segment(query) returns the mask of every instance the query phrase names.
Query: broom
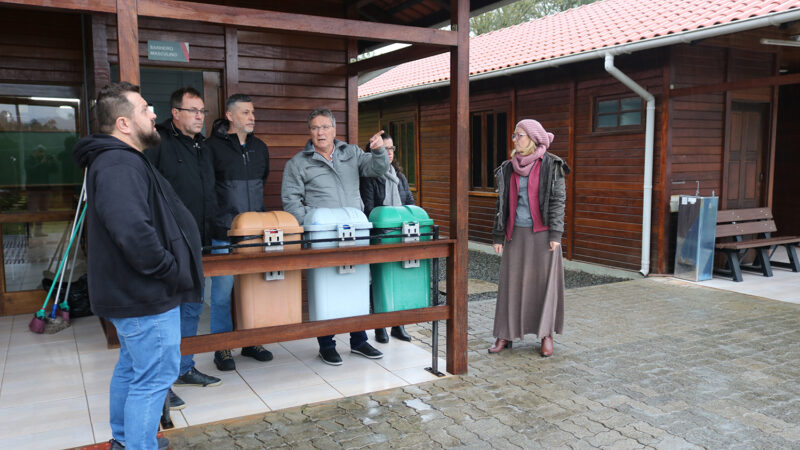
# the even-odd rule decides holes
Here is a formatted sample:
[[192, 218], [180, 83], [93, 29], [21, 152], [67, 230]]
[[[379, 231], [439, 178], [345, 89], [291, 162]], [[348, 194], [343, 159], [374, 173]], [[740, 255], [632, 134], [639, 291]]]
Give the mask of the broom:
[[[60, 303], [58, 302], [61, 286], [59, 286], [54, 304], [54, 313], [50, 316], [54, 318], [54, 314], [60, 317], [67, 323], [70, 323], [69, 305], [68, 300], [78, 253], [80, 249], [80, 245], [83, 229], [82, 222], [77, 225], [77, 242], [73, 254], [66, 288], [63, 301]], [[79, 205], [86, 202], [85, 177], [79, 200]], [[63, 272], [62, 274], [61, 280], [63, 280]]]
[[[52, 334], [57, 332], [69, 326], [62, 317], [55, 317], [55, 307], [57, 303], [55, 301], [52, 317], [48, 317], [45, 310], [56, 284], [55, 278], [49, 289], [48, 293], [40, 310], [34, 316], [29, 325], [30, 331], [39, 334], [43, 333]], [[77, 222], [73, 224], [73, 231], [70, 239], [56, 273], [55, 277], [63, 276], [62, 271], [67, 260], [69, 252], [74, 241], [76, 232], [82, 223], [87, 208], [85, 204]]]

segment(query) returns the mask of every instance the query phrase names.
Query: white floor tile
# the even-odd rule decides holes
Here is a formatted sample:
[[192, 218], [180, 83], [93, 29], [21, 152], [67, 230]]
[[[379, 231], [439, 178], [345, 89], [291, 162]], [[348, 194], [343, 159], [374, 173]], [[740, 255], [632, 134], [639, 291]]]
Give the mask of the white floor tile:
[[[112, 437], [108, 421], [108, 389], [119, 350], [109, 350], [98, 317], [76, 318], [71, 327], [53, 335], [37, 335], [27, 329], [31, 314], [0, 318], [0, 418], [0, 448], [60, 448], [104, 442]], [[237, 372], [220, 372], [213, 363], [213, 352], [195, 355], [195, 364], [199, 371], [224, 379], [221, 386], [208, 388], [188, 387], [174, 389], [188, 405], [184, 410], [171, 412], [175, 426], [180, 427], [228, 419], [405, 385], [435, 379], [421, 368], [431, 365], [429, 353], [413, 344], [393, 339], [387, 344], [375, 343], [373, 330], [368, 330], [370, 343], [386, 354], [382, 360], [370, 360], [350, 353], [348, 334], [336, 335], [337, 347], [344, 361], [343, 366], [328, 366], [318, 356], [318, 344], [315, 338], [266, 345], [275, 357], [271, 362], [261, 362], [240, 355], [240, 349], [234, 349]], [[43, 423], [49, 423], [48, 431], [43, 432]], [[204, 312], [206, 327], [208, 313]], [[441, 371], [446, 363], [440, 361]]]
[[[75, 447], [94, 444], [95, 440], [91, 424], [85, 424], [72, 427], [55, 429], [49, 424], [43, 424], [38, 428], [45, 430], [26, 435], [10, 437], [6, 436], [0, 437], [0, 448], [7, 449], [50, 450]], [[109, 437], [106, 441], [111, 438], [109, 430]]]
[[318, 357], [319, 351], [319, 346], [316, 338], [311, 338], [307, 339], [279, 343], [280, 345], [290, 352], [297, 358], [301, 360], [306, 360]]
[[432, 358], [430, 352], [423, 349], [412, 344], [407, 344], [401, 348], [396, 347], [390, 351], [384, 352], [384, 357], [375, 362], [389, 370], [396, 370], [419, 366], [426, 364], [430, 366]]
[[[68, 430], [77, 427], [90, 426], [90, 419], [86, 399], [82, 396], [77, 398], [35, 403], [29, 403], [19, 406], [4, 408], [0, 408], [0, 438], [4, 439], [35, 434], [41, 432], [43, 428], [47, 428], [56, 435], [58, 430]], [[14, 448], [1, 445], [0, 448]]]
[[266, 394], [261, 395], [262, 400], [273, 410], [276, 410], [340, 398], [343, 395], [327, 383], [310, 386], [306, 386], [302, 388], [271, 392]]
[[372, 372], [368, 374], [358, 374], [354, 377], [331, 381], [328, 382], [332, 386], [344, 396], [350, 396], [379, 391], [392, 388], [403, 386], [408, 384], [401, 378], [385, 370], [383, 373], [378, 373]]
[[215, 421], [225, 418], [239, 417], [269, 411], [266, 405], [236, 372], [222, 374], [223, 385], [213, 387], [174, 387], [174, 391], [184, 400], [187, 406], [181, 412], [189, 425], [193, 425]]
[[334, 366], [324, 363], [320, 358], [304, 361], [305, 364], [327, 381], [333, 381], [351, 378], [357, 373], [366, 376], [374, 374], [381, 375], [387, 371], [376, 362], [381, 360], [373, 360], [349, 353], [341, 353], [343, 364], [339, 366]]
[[[423, 366], [406, 368], [393, 371], [392, 373], [406, 381], [409, 384], [416, 384], [436, 380], [442, 378], [433, 374], [424, 369], [431, 367], [430, 363]], [[438, 366], [438, 371], [442, 373], [447, 377], [452, 376], [445, 371], [446, 367], [446, 361], [440, 358], [439, 357]]]
[[298, 362], [299, 360], [287, 350], [278, 343], [265, 345], [264, 347], [273, 354], [273, 360], [265, 362], [255, 360], [254, 358], [241, 356], [240, 349], [234, 350], [233, 354], [236, 365], [236, 369], [239, 371], [256, 370], [270, 370], [270, 367], [287, 363]]
[[43, 371], [25, 376], [16, 375], [11, 379], [7, 379], [10, 375], [6, 375], [0, 392], [0, 408], [6, 408], [30, 403], [47, 402], [55, 400], [74, 398], [80, 398], [84, 397], [83, 380], [80, 371]]
[[261, 369], [243, 370], [239, 370], [240, 375], [249, 386], [259, 395], [263, 397], [266, 394], [314, 385], [324, 384], [325, 380], [300, 361], [297, 361]]

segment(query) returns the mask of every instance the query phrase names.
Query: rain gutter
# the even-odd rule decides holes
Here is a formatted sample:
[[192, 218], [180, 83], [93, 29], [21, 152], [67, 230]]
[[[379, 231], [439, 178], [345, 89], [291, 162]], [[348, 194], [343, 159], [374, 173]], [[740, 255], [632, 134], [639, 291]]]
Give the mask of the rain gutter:
[[646, 101], [645, 144], [644, 176], [643, 195], [641, 245], [641, 272], [643, 276], [647, 276], [649, 272], [652, 199], [652, 186], [654, 139], [655, 105], [655, 99], [653, 95], [622, 72], [614, 64], [614, 54], [606, 53], [604, 67], [607, 72]]

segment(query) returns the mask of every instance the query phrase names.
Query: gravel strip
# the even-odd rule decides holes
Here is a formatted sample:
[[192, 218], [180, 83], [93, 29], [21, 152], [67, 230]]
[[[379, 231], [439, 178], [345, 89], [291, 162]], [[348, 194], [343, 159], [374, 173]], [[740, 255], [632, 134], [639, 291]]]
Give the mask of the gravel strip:
[[[468, 278], [477, 279], [497, 284], [499, 281], [499, 274], [501, 258], [499, 255], [490, 254], [474, 250], [469, 252]], [[622, 278], [604, 275], [598, 275], [576, 270], [565, 269], [565, 285], [566, 289], [571, 289], [575, 288], [613, 283], [626, 280]], [[486, 293], [469, 295], [468, 301], [476, 301], [496, 298], [496, 292], [490, 292]], [[440, 280], [446, 279], [446, 268], [445, 259], [441, 258], [439, 266]]]

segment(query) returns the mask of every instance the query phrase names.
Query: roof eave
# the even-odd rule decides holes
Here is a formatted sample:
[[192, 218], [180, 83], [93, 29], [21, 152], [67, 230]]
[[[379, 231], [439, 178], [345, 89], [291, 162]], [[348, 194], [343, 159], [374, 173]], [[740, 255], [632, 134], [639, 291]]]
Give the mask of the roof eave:
[[[690, 43], [694, 41], [769, 26], [777, 26], [787, 22], [800, 20], [800, 7], [789, 10], [735, 21], [724, 24], [646, 39], [587, 51], [528, 63], [511, 67], [470, 75], [469, 81], [512, 75], [516, 73], [561, 66], [598, 58], [604, 58], [606, 54], [618, 55], [625, 54], [683, 43]], [[368, 96], [360, 97], [358, 101], [369, 101], [391, 96], [449, 85], [449, 79], [400, 89], [383, 92]]]

